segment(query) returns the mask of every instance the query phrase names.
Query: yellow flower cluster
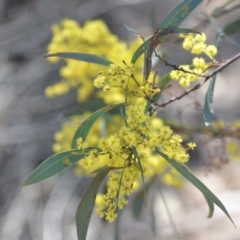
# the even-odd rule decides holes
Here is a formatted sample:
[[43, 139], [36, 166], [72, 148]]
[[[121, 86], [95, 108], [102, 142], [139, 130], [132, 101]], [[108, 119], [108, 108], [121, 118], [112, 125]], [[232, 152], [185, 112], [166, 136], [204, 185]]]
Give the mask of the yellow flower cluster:
[[[97, 196], [97, 211], [100, 216], [111, 222], [117, 217], [118, 209], [122, 209], [128, 203], [128, 197], [142, 182], [142, 173], [147, 180], [160, 174], [162, 180], [165, 184], [180, 187], [183, 183], [180, 174], [169, 165], [165, 159], [155, 153], [156, 148], [164, 153], [170, 158], [182, 163], [188, 162], [189, 156], [187, 151], [196, 147], [196, 143], [189, 143], [187, 149], [182, 146], [182, 138], [171, 130], [168, 126], [163, 126], [161, 119], [154, 117], [150, 117], [146, 111], [146, 100], [161, 92], [154, 80], [158, 82], [151, 71], [148, 82], [140, 82], [142, 75], [141, 60], [133, 66], [126, 63], [123, 59], [130, 59], [134, 52], [141, 43], [140, 38], [130, 45], [119, 40], [116, 36], [112, 35], [102, 21], [87, 21], [82, 28], [75, 21], [66, 19], [59, 25], [53, 26], [53, 38], [48, 50], [49, 53], [60, 52], [85, 52], [103, 56], [114, 62], [108, 70], [98, 65], [64, 59], [66, 65], [60, 69], [61, 81], [46, 89], [46, 96], [51, 97], [67, 93], [72, 88], [78, 88], [78, 101], [86, 101], [94, 91], [94, 86], [100, 90], [95, 96], [102, 98], [105, 103], [122, 102], [125, 98], [126, 91], [131, 102], [125, 107], [124, 120], [117, 116], [111, 116], [111, 121], [106, 124], [101, 124], [107, 119], [103, 118], [93, 126], [85, 142], [81, 137], [76, 142], [78, 149], [84, 149], [90, 146], [96, 148], [86, 153], [85, 158], [78, 163], [77, 173], [89, 175], [98, 169], [108, 165], [114, 170], [109, 175], [106, 194]], [[71, 149], [71, 140], [77, 128], [85, 118], [89, 116], [89, 112], [79, 116], [72, 117], [70, 122], [63, 124], [62, 130], [55, 134], [56, 142], [53, 147], [54, 151], [58, 152]], [[195, 59], [194, 63], [197, 68], [202, 69], [206, 67], [204, 62], [200, 59]], [[50, 58], [51, 62], [56, 62], [59, 58]], [[96, 79], [95, 72], [99, 73]], [[125, 126], [121, 125], [125, 122]]]
[[[141, 40], [138, 38], [129, 45], [119, 39], [109, 31], [105, 23], [100, 20], [96, 20], [88, 21], [81, 27], [75, 20], [65, 19], [59, 25], [55, 25], [52, 27], [53, 37], [48, 47], [48, 53], [65, 52], [84, 52], [101, 56], [103, 56], [108, 59], [119, 65], [122, 63], [123, 59], [130, 59], [134, 52], [141, 43]], [[54, 97], [62, 94], [66, 94], [70, 89], [77, 89], [78, 102], [86, 101], [93, 93], [94, 89], [92, 82], [96, 75], [94, 75], [102, 69], [102, 67], [96, 64], [91, 64], [69, 59], [65, 59], [65, 65], [61, 68], [59, 73], [62, 80], [55, 84], [46, 88], [45, 93], [46, 97]], [[118, 101], [125, 94], [119, 93], [119, 89], [110, 92], [106, 100], [104, 99], [105, 95], [100, 93], [98, 97], [103, 98], [106, 103]], [[134, 65], [136, 77], [140, 77], [142, 68], [141, 61], [139, 61]], [[49, 61], [53, 62], [57, 62], [59, 58], [49, 58]], [[106, 86], [104, 90], [109, 89]]]
[[[179, 175], [174, 171], [164, 173], [165, 170], [169, 167], [161, 156], [154, 155], [154, 150], [159, 149], [170, 158], [182, 163], [187, 162], [189, 158], [188, 154], [181, 144], [182, 140], [181, 136], [174, 134], [172, 130], [167, 126], [162, 126], [156, 129], [151, 117], [145, 112], [146, 102], [145, 98], [139, 98], [134, 105], [129, 105], [126, 109], [126, 126], [121, 127], [118, 131], [108, 137], [99, 139], [97, 146], [101, 151], [94, 149], [79, 163], [86, 171], [90, 173], [101, 167], [106, 166], [119, 169], [111, 173], [107, 184], [107, 193], [103, 195], [104, 201], [97, 207], [97, 211], [101, 217], [105, 217], [109, 221], [113, 221], [117, 216], [117, 208], [121, 209], [127, 202], [127, 198], [134, 190], [134, 185], [141, 180], [141, 170], [145, 176], [149, 178], [163, 172], [163, 180], [165, 183], [174, 185], [175, 179], [173, 177]], [[83, 147], [84, 142], [81, 139], [77, 141], [80, 143], [79, 148]], [[191, 143], [191, 150], [196, 146]], [[155, 125], [157, 120], [155, 119]]]
[[[53, 146], [53, 151], [56, 153], [68, 150], [72, 149], [71, 148], [71, 143], [75, 133], [83, 121], [88, 118], [91, 114], [91, 112], [84, 112], [83, 114], [79, 115], [75, 115], [71, 117], [65, 123], [64, 122], [60, 131], [56, 132], [54, 136], [55, 142]], [[102, 118], [93, 125], [88, 135], [87, 142], [88, 144], [92, 146], [96, 146], [100, 136], [104, 136], [107, 134], [111, 134], [115, 132], [123, 123], [123, 121], [120, 115], [116, 114], [112, 115], [111, 116], [111, 121], [109, 121], [105, 118]]]
[[[143, 85], [141, 86], [139, 82], [135, 77], [134, 73], [135, 73], [133, 64], [127, 66], [126, 62], [122, 68], [114, 64], [111, 65], [109, 70], [108, 70], [107, 74], [103, 71], [98, 72], [98, 77], [94, 81], [94, 86], [97, 88], [103, 88], [103, 92], [115, 90], [116, 88], [120, 89], [118, 91], [119, 95], [117, 98], [118, 101], [124, 101], [125, 93], [126, 89], [128, 92], [128, 99], [131, 100], [135, 97], [144, 97], [149, 99], [156, 94], [160, 92], [160, 89], [156, 86], [154, 86], [154, 83], [149, 80]], [[105, 102], [112, 103], [107, 100], [108, 98], [108, 94], [104, 94]], [[152, 72], [150, 75], [150, 79], [153, 77]], [[116, 95], [115, 98], [116, 100]]]
[[[183, 70], [175, 70], [171, 71], [170, 75], [173, 80], [175, 80], [179, 81], [180, 85], [184, 87], [188, 87], [192, 82], [197, 80], [201, 77], [200, 75], [207, 72], [208, 67], [213, 63], [211, 62], [206, 62], [206, 60], [202, 57], [194, 57], [191, 65], [180, 65], [179, 68]], [[182, 45], [185, 50], [189, 51], [193, 54], [195, 55], [204, 54], [208, 56], [212, 61], [213, 59], [213, 58], [217, 53], [217, 49], [215, 45], [208, 45], [205, 43], [206, 39], [206, 36], [203, 32], [201, 35], [199, 34], [194, 35], [193, 33], [190, 33], [186, 35], [182, 34], [180, 35], [184, 40]]]
[[97, 78], [94, 81], [94, 86], [97, 88], [102, 88], [103, 86], [103, 91], [107, 91], [110, 90], [111, 87], [119, 87], [123, 89], [126, 89], [128, 82], [131, 77], [133, 73], [134, 69], [133, 65], [128, 66], [125, 63], [124, 68], [120, 68], [120, 67], [114, 64], [111, 64], [110, 68], [108, 71], [108, 76], [107, 78], [103, 71], [100, 71]]
[[180, 37], [184, 38], [183, 44], [182, 45], [185, 50], [190, 51], [191, 51], [192, 54], [198, 55], [202, 53], [206, 54], [208, 57], [212, 59], [217, 53], [217, 49], [215, 45], [208, 45], [205, 43], [207, 38], [205, 34], [205, 33], [198, 34], [194, 35], [193, 33], [186, 34], [188, 35], [181, 34]]

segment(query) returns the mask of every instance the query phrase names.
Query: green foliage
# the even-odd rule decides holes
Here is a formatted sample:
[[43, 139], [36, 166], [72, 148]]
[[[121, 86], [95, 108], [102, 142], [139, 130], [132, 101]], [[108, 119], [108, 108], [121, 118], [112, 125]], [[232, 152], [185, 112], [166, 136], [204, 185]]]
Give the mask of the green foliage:
[[109, 66], [114, 63], [113, 62], [103, 57], [97, 55], [84, 53], [65, 52], [64, 52], [61, 52], [57, 53], [49, 54], [45, 57], [57, 57], [69, 59], [81, 61], [98, 64], [108, 66]]
[[100, 185], [107, 175], [109, 171], [109, 169], [99, 172], [98, 174], [94, 179], [91, 184], [88, 188], [77, 209], [76, 217], [76, 221], [77, 231], [78, 240], [85, 240], [87, 235], [87, 232], [92, 213], [95, 202], [96, 195], [99, 187]]
[[[190, 29], [185, 29], [174, 27], [171, 28], [167, 28], [162, 30], [157, 30], [152, 37], [147, 40], [141, 45], [139, 47], [135, 52], [133, 55], [131, 62], [132, 63], [134, 64], [141, 56], [141, 55], [147, 51], [147, 56], [146, 54], [147, 59], [151, 59], [152, 54], [156, 47], [164, 40], [167, 35], [175, 33], [199, 33]], [[151, 67], [151, 65], [147, 66], [146, 67], [149, 75], [149, 70]]]
[[[202, 1], [203, 0], [184, 0], [173, 9], [163, 20], [156, 29], [163, 31], [156, 31], [158, 32], [157, 36], [154, 36], [146, 41], [137, 49], [132, 58], [131, 63], [135, 63], [141, 55], [149, 49], [149, 54], [153, 51], [160, 42], [161, 41], [163, 41], [166, 36], [171, 33], [184, 33], [192, 31], [193, 30], [175, 28], [178, 26], [186, 19], [189, 15]], [[155, 44], [151, 44], [151, 43], [153, 39]]]
[[172, 79], [171, 80], [170, 74], [167, 74], [161, 78], [159, 82], [160, 89], [165, 89]]
[[[215, 84], [217, 76], [217, 74], [213, 76], [209, 83], [209, 85], [207, 91], [205, 95], [204, 110], [204, 115], [205, 125], [208, 126], [214, 119], [213, 101], [213, 97]], [[220, 57], [221, 53], [221, 46], [220, 48], [223, 38], [225, 35], [224, 33], [220, 33], [217, 39], [216, 44], [218, 50], [218, 54]]]
[[145, 202], [146, 200], [146, 196], [145, 183], [143, 169], [142, 165], [141, 160], [138, 153], [136, 148], [134, 146], [133, 151], [133, 153], [137, 160], [138, 166], [140, 170], [141, 174], [142, 182], [143, 186], [144, 196]]
[[[147, 81], [151, 73], [152, 67], [152, 56], [155, 52], [156, 47], [170, 34], [175, 33], [200, 33], [193, 30], [178, 27], [203, 0], [184, 0], [173, 9], [163, 20], [158, 26], [152, 37], [142, 43], [134, 53], [130, 61], [134, 65], [141, 55], [145, 53], [143, 72], [144, 77], [143, 86], [138, 82], [133, 73], [134, 66], [129, 66], [124, 62], [126, 69], [116, 66], [112, 66], [113, 62], [103, 57], [93, 54], [70, 52], [60, 52], [47, 55], [47, 57], [57, 57], [87, 62], [107, 66], [113, 67], [108, 73], [107, 77], [103, 73], [98, 75], [98, 88], [105, 87], [105, 94], [112, 86], [105, 81], [108, 76], [117, 76], [115, 81], [120, 80], [117, 87], [125, 90], [125, 101], [121, 103], [109, 105], [96, 111], [81, 124], [76, 131], [71, 144], [72, 149], [67, 151], [61, 152], [54, 155], [43, 162], [30, 176], [21, 186], [25, 186], [40, 182], [53, 176], [65, 170], [85, 158], [92, 164], [102, 160], [98, 157], [107, 156], [110, 161], [106, 165], [100, 164], [98, 169], [91, 173], [96, 175], [83, 197], [78, 207], [76, 215], [77, 235], [79, 240], [85, 240], [99, 187], [108, 174], [114, 179], [113, 188], [117, 195], [117, 203], [115, 207], [114, 202], [114, 195], [104, 199], [110, 201], [100, 211], [106, 217], [105, 209], [111, 205], [113, 214], [118, 214], [120, 198], [124, 202], [132, 192], [134, 183], [140, 179], [142, 184], [141, 190], [136, 194], [132, 209], [134, 217], [139, 219], [143, 207], [146, 202], [146, 195], [148, 190], [154, 181], [156, 176], [152, 177], [145, 182], [145, 174], [147, 167], [146, 163], [141, 159], [145, 157], [145, 147], [152, 151], [154, 155], [158, 154], [166, 160], [167, 167], [158, 172], [162, 174], [167, 169], [171, 167], [175, 169], [198, 189], [200, 190], [206, 199], [209, 209], [208, 218], [212, 217], [214, 212], [214, 203], [218, 206], [234, 224], [227, 210], [221, 202], [199, 179], [195, 177], [183, 163], [187, 162], [189, 155], [185, 152], [190, 149], [194, 150], [194, 143], [188, 143], [188, 150], [182, 146], [182, 138], [178, 135], [173, 133], [171, 129], [161, 125], [160, 131], [162, 135], [155, 136], [150, 130], [149, 126], [152, 106], [158, 106], [157, 101], [161, 95], [160, 88], [162, 92], [166, 88], [173, 78], [169, 72], [165, 75], [155, 84], [155, 77], [151, 83]], [[95, 122], [105, 114], [116, 107], [119, 107], [120, 113], [125, 122], [125, 128], [122, 128], [122, 135], [112, 134], [109, 146], [106, 139], [101, 139], [102, 147], [79, 149], [77, 142], [78, 139], [85, 141]], [[209, 76], [204, 76], [206, 81], [212, 76], [205, 98], [204, 111], [205, 124], [208, 125], [214, 118], [212, 105], [215, 81], [218, 72]], [[239, 30], [239, 20], [224, 28], [225, 34], [232, 34]], [[161, 144], [165, 141], [169, 141], [165, 148], [170, 148], [171, 150], [163, 152], [155, 151], [156, 147], [161, 148], [156, 144]], [[202, 73], [189, 72], [192, 68], [182, 69], [175, 67], [175, 71], [183, 72], [186, 74], [195, 74], [198, 78]], [[126, 29], [133, 34], [144, 39], [139, 32], [123, 23], [123, 25]], [[142, 101], [132, 103], [131, 97], [129, 93], [133, 94], [135, 98], [139, 94]], [[123, 185], [124, 174], [127, 170], [129, 174], [128, 181], [129, 186]], [[179, 159], [172, 160], [169, 156], [182, 156], [182, 163], [178, 162]], [[197, 40], [192, 38], [189, 44], [192, 49]], [[131, 89], [129, 79], [134, 80], [135, 85], [135, 89]], [[174, 99], [179, 99], [194, 90], [193, 89]], [[115, 163], [114, 159], [125, 160], [122, 166], [120, 161]], [[223, 34], [221, 34], [218, 40], [218, 50]], [[207, 48], [203, 39], [200, 45], [205, 47], [205, 52]], [[139, 147], [144, 149], [144, 154], [139, 154]], [[196, 63], [201, 65], [201, 59], [195, 59]], [[116, 229], [116, 233], [118, 232], [119, 222], [117, 222]], [[110, 221], [114, 221], [114, 217], [106, 219]], [[121, 195], [124, 186], [127, 190]], [[110, 175], [111, 171], [115, 171], [114, 175]], [[141, 119], [137, 122], [136, 116]], [[118, 183], [117, 190], [114, 184]], [[146, 99], [147, 106], [143, 104]], [[137, 115], [142, 110], [143, 114]], [[115, 148], [119, 148], [117, 154]], [[155, 214], [152, 210], [152, 218]], [[114, 237], [118, 240], [118, 234]], [[214, 54], [209, 56], [213, 59]], [[128, 137], [126, 142], [124, 136]], [[68, 21], [68, 24], [75, 24]], [[169, 103], [175, 101], [171, 99]], [[114, 145], [114, 150], [110, 149]], [[127, 203], [122, 203], [122, 207]], [[123, 146], [119, 143], [124, 142]], [[137, 137], [141, 140], [139, 143]], [[216, 63], [215, 59], [212, 63]]]
[[208, 200], [207, 201], [209, 208], [209, 212], [208, 217], [211, 217], [213, 214], [214, 209], [213, 207], [213, 203], [215, 203], [227, 216], [234, 225], [235, 225], [228, 212], [224, 206], [221, 202], [205, 185], [189, 171], [189, 169], [185, 167], [185, 166], [178, 163], [178, 162], [171, 159], [166, 155], [163, 153], [158, 151], [159, 154], [169, 163], [178, 171], [190, 182], [203, 193], [204, 197]]
[[140, 33], [134, 29], [127, 25], [123, 23], [122, 24], [125, 28], [127, 30], [134, 35], [138, 37], [140, 36]]
[[189, 15], [203, 0], [184, 0], [176, 6], [163, 20], [163, 21], [159, 24], [158, 29], [161, 29], [175, 27], [179, 26]]
[[214, 205], [213, 201], [210, 200], [204, 196], [209, 207], [209, 212], [207, 217], [210, 218], [213, 216], [214, 210]]
[[215, 83], [217, 75], [218, 74], [214, 75], [209, 84], [208, 89], [205, 96], [204, 109], [204, 113], [205, 125], [207, 126], [213, 121], [214, 117], [214, 113], [212, 104], [213, 102], [213, 96]]
[[56, 154], [52, 156], [39, 165], [33, 173], [26, 179], [22, 185], [23, 186], [25, 186], [40, 182], [45, 180], [65, 170], [75, 164], [83, 158], [85, 157], [86, 153], [88, 153], [93, 148], [89, 148], [82, 150], [74, 149]]
[[80, 125], [75, 134], [72, 141], [72, 149], [77, 148], [77, 142], [76, 144], [77, 139], [81, 137], [84, 141], [87, 137], [87, 136], [93, 125], [98, 119], [112, 109], [118, 106], [122, 105], [122, 103], [118, 104], [115, 104], [103, 107], [103, 108], [98, 110], [95, 112]]
[[153, 178], [144, 185], [135, 195], [133, 199], [134, 204], [132, 206], [132, 212], [135, 219], [140, 220], [143, 209], [143, 208], [146, 204], [146, 196], [150, 188], [154, 183], [155, 178]]

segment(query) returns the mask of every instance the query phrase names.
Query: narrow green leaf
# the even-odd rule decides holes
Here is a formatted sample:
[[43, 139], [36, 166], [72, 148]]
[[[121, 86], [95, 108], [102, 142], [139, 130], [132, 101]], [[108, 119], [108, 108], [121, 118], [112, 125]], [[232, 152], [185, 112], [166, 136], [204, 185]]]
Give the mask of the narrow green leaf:
[[133, 203], [135, 203], [131, 205], [132, 209], [132, 213], [134, 218], [137, 220], [139, 220], [141, 216], [141, 215], [145, 200], [144, 191], [145, 188], [147, 194], [149, 190], [153, 183], [155, 179], [156, 178], [152, 178], [151, 180], [147, 182], [145, 186], [141, 187], [141, 189], [135, 194], [133, 198]]
[[[221, 26], [217, 20], [217, 19], [212, 16], [209, 16], [209, 20], [213, 25], [214, 27], [215, 25], [216, 31], [220, 34], [224, 34], [224, 31]], [[226, 36], [225, 40], [234, 46], [239, 49], [240, 47], [239, 43], [232, 38], [231, 38], [225, 34]]]
[[172, 27], [176, 27], [180, 25], [189, 15], [203, 0], [183, 0], [182, 2], [178, 4], [175, 8], [171, 10], [169, 14], [165, 17], [161, 23], [159, 24], [158, 29], [160, 29]]
[[117, 207], [116, 212], [118, 215], [119, 211], [119, 205], [118, 207], [119, 203], [119, 196], [122, 184], [122, 181], [124, 173], [125, 168], [123, 168], [121, 172], [120, 180], [119, 181], [119, 185], [118, 183], [119, 186], [116, 198], [117, 200]]
[[[164, 40], [164, 39], [168, 34], [179, 33], [192, 33], [190, 32], [196, 33], [200, 33], [190, 29], [185, 29], [175, 27], [169, 28], [168, 28], [156, 31], [152, 37], [147, 40], [142, 44], [139, 47], [135, 52], [130, 62], [134, 64], [142, 54], [146, 52], [148, 49], [148, 51], [146, 58], [148, 62], [150, 57], [151, 58], [153, 50], [158, 46], [160, 42]], [[149, 70], [148, 68], [147, 70]]]
[[104, 166], [102, 167], [101, 167], [97, 169], [92, 172], [91, 173], [91, 174], [96, 173], [97, 173], [108, 170], [114, 170], [123, 169], [123, 167], [108, 166]]
[[32, 173], [24, 182], [21, 186], [25, 186], [40, 182], [49, 178], [65, 170], [73, 165], [86, 156], [84, 155], [93, 149], [94, 148], [88, 148], [83, 150], [74, 149], [58, 153], [52, 156], [39, 165]]
[[151, 39], [152, 39], [152, 37], [150, 38], [144, 42], [144, 43], [139, 46], [139, 47], [135, 52], [131, 60], [131, 63], [134, 63], [132, 64], [136, 63], [136, 62], [141, 55], [146, 52], [149, 47]]
[[45, 57], [57, 57], [71, 59], [81, 61], [103, 65], [109, 66], [114, 63], [113, 62], [103, 57], [97, 55], [84, 53], [72, 52], [58, 52], [60, 53], [55, 53], [49, 54]]
[[141, 215], [145, 200], [144, 195], [144, 190], [142, 189], [139, 191], [138, 191], [134, 197], [133, 201], [132, 208], [133, 217], [138, 220], [140, 219]]
[[147, 80], [151, 71], [152, 67], [152, 55], [156, 48], [166, 35], [173, 33], [190, 33], [188, 32], [200, 33], [189, 29], [183, 29], [174, 27], [172, 28], [168, 28], [158, 31], [156, 31], [151, 39], [151, 41], [149, 45], [149, 47], [146, 53], [146, 57], [145, 64], [146, 68], [145, 75], [145, 80]]
[[221, 26], [218, 22], [217, 19], [211, 16], [209, 16], [209, 20], [215, 28], [218, 34], [219, 32], [219, 34], [223, 33], [223, 30]]
[[147, 103], [144, 111], [145, 113], [149, 113], [152, 108], [152, 102], [151, 102], [147, 100]]
[[232, 35], [240, 31], [240, 19], [239, 19], [235, 21], [225, 27], [224, 30], [223, 30], [226, 35]]
[[139, 32], [134, 29], [123, 23], [122, 24], [126, 29], [127, 30], [131, 33], [138, 37], [141, 36]]
[[77, 130], [73, 138], [72, 143], [72, 149], [77, 148], [77, 144], [76, 142], [78, 138], [82, 137], [83, 140], [86, 140], [88, 134], [91, 128], [96, 121], [96, 120], [109, 111], [114, 108], [123, 104], [124, 103], [120, 103], [118, 104], [114, 104], [106, 106], [107, 107], [102, 108], [95, 112], [88, 118], [83, 122]]
[[[186, 168], [182, 165], [176, 161], [171, 159], [165, 154], [161, 152], [157, 151], [158, 154], [160, 155], [170, 164], [179, 172], [196, 187], [198, 188], [209, 201], [208, 203], [211, 202], [215, 203], [226, 215], [228, 217], [235, 227], [236, 227], [227, 210], [220, 200], [210, 191], [207, 187]], [[211, 208], [208, 216], [211, 216], [211, 212], [212, 210]]]
[[162, 94], [164, 89], [165, 89], [172, 79], [171, 78], [169, 73], [165, 75], [160, 79], [159, 83], [159, 87], [161, 91], [162, 92], [157, 93], [154, 97], [153, 103], [154, 102], [160, 101], [159, 100]]
[[166, 87], [172, 79], [171, 78], [169, 73], [165, 75], [160, 79], [159, 85], [159, 89], [160, 87], [161, 91], [165, 88], [166, 88]]
[[141, 162], [141, 160], [135, 147], [133, 147], [133, 153], [137, 160], [139, 167], [139, 168], [141, 172], [142, 181], [143, 185], [144, 199], [145, 203], [146, 201], [146, 195], [145, 182], [144, 177], [143, 170]]
[[214, 75], [210, 81], [207, 92], [206, 91], [204, 106], [204, 113], [205, 125], [207, 126], [213, 121], [214, 117], [213, 104], [212, 106], [213, 100], [213, 96], [215, 83], [217, 74], [215, 75]]
[[119, 210], [118, 215], [115, 221], [114, 232], [114, 240], [120, 240], [120, 221], [122, 214], [121, 215], [122, 211], [120, 211]]
[[154, 197], [152, 197], [151, 208], [151, 214], [150, 212], [151, 216], [151, 229], [154, 236], [155, 238], [156, 236], [156, 219], [155, 215], [154, 202]]
[[157, 26], [156, 15], [156, 9], [153, 5], [153, 8], [152, 6], [149, 14], [150, 24], [150, 25], [153, 30], [155, 30]]
[[223, 39], [225, 35], [225, 33], [220, 33], [217, 39], [216, 44], [218, 52], [218, 55], [220, 58], [221, 54], [221, 44]]
[[[181, 24], [188, 16], [203, 0], [184, 0], [174, 8], [163, 20], [159, 25], [157, 29], [160, 30], [166, 30], [166, 28], [171, 28], [169, 29], [175, 28]], [[153, 37], [144, 42], [136, 51], [133, 56], [131, 62], [135, 63], [140, 56], [146, 51], [148, 50], [151, 41], [154, 36]], [[169, 33], [165, 33], [163, 37], [163, 35], [157, 37], [159, 38], [161, 37], [160, 41], [163, 41]]]
[[119, 109], [120, 114], [124, 121], [125, 125], [125, 126], [129, 126], [128, 125], [126, 117], [125, 110], [123, 106], [120, 106]]
[[76, 218], [76, 223], [78, 240], [85, 240], [87, 235], [87, 232], [92, 213], [95, 203], [96, 195], [99, 187], [107, 175], [109, 171], [109, 169], [104, 171], [99, 172], [97, 176], [94, 179], [88, 188], [77, 209]]
[[[213, 97], [214, 89], [217, 75], [218, 74], [214, 75], [209, 84], [208, 89], [205, 96], [204, 110], [204, 114], [205, 124], [207, 126], [213, 121], [214, 117], [214, 113], [212, 104], [213, 102]], [[218, 50], [218, 54], [220, 57], [220, 47], [222, 40], [225, 35], [224, 33], [220, 33], [217, 39], [216, 44]]]
[[205, 198], [209, 207], [209, 213], [207, 217], [210, 218], [213, 216], [214, 210], [214, 203], [210, 200], [204, 195]]

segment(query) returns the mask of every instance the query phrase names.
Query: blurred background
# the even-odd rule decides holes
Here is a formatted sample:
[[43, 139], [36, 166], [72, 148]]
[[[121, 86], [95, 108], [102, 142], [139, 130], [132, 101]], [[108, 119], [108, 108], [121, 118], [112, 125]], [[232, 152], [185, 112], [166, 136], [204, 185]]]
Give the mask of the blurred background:
[[[52, 64], [45, 59], [47, 48], [52, 36], [51, 26], [65, 18], [75, 19], [81, 24], [90, 19], [103, 19], [111, 31], [123, 40], [130, 41], [135, 37], [122, 26], [122, 22], [137, 30], [144, 36], [150, 36], [154, 31], [154, 20], [157, 24], [180, 0], [160, 0], [156, 1], [146, 0], [68, 0], [1, 0], [0, 5], [0, 240], [76, 240], [75, 215], [77, 206], [91, 179], [76, 177], [73, 168], [44, 182], [23, 188], [19, 186], [40, 163], [53, 154], [54, 133], [60, 129], [66, 115], [71, 107], [81, 107], [76, 99], [76, 92], [72, 91], [68, 94], [48, 100], [44, 94], [45, 87], [59, 80], [59, 69], [62, 63]], [[190, 165], [194, 172], [219, 198], [228, 210], [238, 228], [235, 228], [223, 213], [217, 208], [212, 219], [207, 219], [207, 205], [202, 195], [189, 183], [182, 189], [178, 189], [163, 187], [162, 192], [181, 239], [188, 240], [216, 239], [221, 240], [240, 240], [240, 186], [240, 161], [232, 161], [211, 156], [211, 149], [222, 148], [222, 138], [201, 145], [205, 137], [197, 134], [194, 138], [199, 147], [192, 158]], [[138, 221], [133, 219], [130, 205], [123, 212], [120, 224], [120, 239], [140, 240], [147, 239], [176, 239], [173, 225], [170, 221], [160, 194], [154, 202], [155, 223], [156, 233], [152, 233], [152, 223], [149, 205], [151, 201], [147, 201], [147, 206], [143, 211], [142, 218]], [[209, 43], [215, 44], [219, 31], [240, 18], [240, 1], [236, 0], [229, 3], [221, 14], [216, 14], [217, 23], [208, 16], [217, 6], [221, 6], [228, 1], [208, 1], [200, 5], [181, 26], [185, 28], [197, 28], [207, 33]], [[214, 107], [217, 118], [229, 122], [240, 118], [239, 70], [240, 61], [236, 61], [219, 75], [214, 96]], [[203, 126], [202, 109], [207, 85], [185, 99], [174, 103], [166, 108], [168, 118], [186, 123]], [[88, 239], [114, 239], [114, 224], [104, 224], [94, 213], [88, 235]], [[191, 57], [183, 51], [175, 35], [163, 44], [171, 63], [178, 64], [189, 61]], [[227, 59], [240, 51], [240, 33], [238, 32], [224, 39], [222, 43], [222, 58]], [[159, 63], [155, 67], [161, 74], [167, 71], [163, 63]], [[174, 91], [178, 93], [179, 89], [175, 85]]]

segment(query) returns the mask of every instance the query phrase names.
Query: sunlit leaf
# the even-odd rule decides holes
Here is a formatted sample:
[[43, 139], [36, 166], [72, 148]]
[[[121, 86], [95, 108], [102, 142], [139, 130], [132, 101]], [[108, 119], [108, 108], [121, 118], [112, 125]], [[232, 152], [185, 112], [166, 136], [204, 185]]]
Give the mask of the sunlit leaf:
[[214, 118], [213, 104], [213, 96], [215, 83], [217, 74], [215, 75], [214, 75], [210, 81], [207, 92], [206, 91], [204, 106], [204, 113], [205, 125], [207, 126], [212, 122]]
[[[158, 155], [159, 154], [170, 164], [180, 173], [196, 187], [202, 192], [205, 197], [206, 198], [207, 198], [209, 202], [207, 203], [211, 202], [215, 203], [226, 215], [234, 225], [235, 227], [235, 225], [229, 214], [227, 210], [220, 200], [204, 185], [201, 181], [192, 174], [189, 170], [179, 163], [178, 162], [171, 159], [165, 154], [161, 152], [157, 151]], [[212, 214], [213, 208], [211, 208], [209, 212], [208, 217], [213, 215]]]
[[84, 140], [86, 140], [87, 136], [93, 125], [99, 117], [103, 116], [106, 113], [112, 109], [123, 104], [124, 103], [119, 103], [121, 104], [114, 104], [106, 106], [107, 107], [102, 108], [95, 112], [83, 122], [82, 123], [77, 130], [73, 138], [72, 143], [72, 149], [77, 148], [77, 139], [81, 137]]
[[173, 9], [168, 14], [159, 25], [158, 28], [158, 29], [162, 29], [172, 27], [176, 27], [180, 25], [189, 15], [203, 0], [184, 0], [180, 3]]
[[55, 53], [49, 54], [45, 57], [57, 57], [71, 59], [81, 61], [103, 65], [109, 66], [114, 63], [113, 62], [103, 57], [97, 55], [84, 53], [72, 52], [58, 52], [60, 53]]
[[77, 209], [76, 218], [76, 223], [78, 240], [85, 240], [87, 235], [88, 228], [92, 213], [94, 205], [95, 205], [95, 201], [98, 189], [102, 182], [104, 180], [107, 175], [109, 171], [109, 169], [104, 171], [99, 172], [90, 185], [84, 195]]
[[65, 170], [73, 165], [86, 156], [84, 155], [93, 149], [94, 148], [88, 148], [83, 150], [74, 149], [58, 153], [52, 156], [39, 165], [32, 173], [22, 185], [23, 186], [25, 186], [40, 182], [49, 178]]

